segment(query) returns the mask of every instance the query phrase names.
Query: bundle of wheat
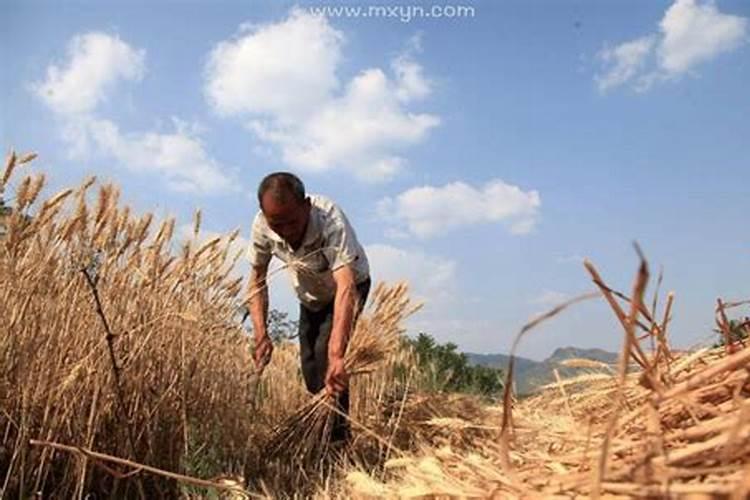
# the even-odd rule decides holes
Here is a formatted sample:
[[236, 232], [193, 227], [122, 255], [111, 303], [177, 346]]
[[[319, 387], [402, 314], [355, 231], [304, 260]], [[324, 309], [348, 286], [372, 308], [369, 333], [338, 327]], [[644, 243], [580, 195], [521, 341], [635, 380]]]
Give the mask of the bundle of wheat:
[[[380, 284], [375, 289], [367, 312], [360, 316], [348, 345], [344, 360], [346, 371], [353, 377], [373, 372], [391, 356], [395, 354], [400, 345], [404, 319], [417, 310], [418, 306], [412, 305], [407, 293], [407, 285], [401, 284], [390, 287]], [[265, 447], [262, 455], [271, 461], [293, 462], [302, 465], [317, 463], [328, 453], [333, 420], [338, 411], [333, 395], [321, 391], [296, 412], [277, 426], [273, 431], [271, 438]]]

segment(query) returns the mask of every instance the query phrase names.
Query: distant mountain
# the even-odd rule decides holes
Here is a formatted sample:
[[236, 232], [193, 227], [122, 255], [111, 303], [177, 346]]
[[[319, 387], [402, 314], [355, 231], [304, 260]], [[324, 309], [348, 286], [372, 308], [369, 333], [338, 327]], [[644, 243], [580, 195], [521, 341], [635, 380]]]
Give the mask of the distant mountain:
[[[566, 367], [560, 364], [563, 360], [572, 359], [589, 359], [609, 364], [617, 364], [618, 354], [598, 349], [585, 349], [573, 347], [563, 347], [555, 350], [548, 358], [541, 362], [521, 357], [516, 357], [514, 368], [514, 377], [517, 393], [523, 395], [532, 393], [541, 386], [554, 381], [554, 369], [558, 369], [560, 376], [564, 378], [573, 376], [583, 371], [583, 369]], [[466, 353], [471, 364], [500, 368], [506, 371], [511, 357], [504, 354], [486, 354]]]

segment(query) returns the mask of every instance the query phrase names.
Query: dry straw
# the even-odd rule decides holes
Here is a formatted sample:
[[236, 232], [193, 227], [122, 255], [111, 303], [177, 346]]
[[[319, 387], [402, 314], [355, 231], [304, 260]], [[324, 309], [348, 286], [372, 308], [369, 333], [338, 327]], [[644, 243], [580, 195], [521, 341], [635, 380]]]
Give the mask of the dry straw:
[[246, 407], [237, 404], [239, 394], [247, 392], [247, 376], [252, 370], [249, 341], [234, 316], [239, 299], [234, 277], [226, 275], [225, 242], [206, 247], [200, 255], [181, 259], [170, 254], [172, 222], [167, 222], [157, 239], [149, 233], [152, 215], [137, 219], [128, 208], [119, 206], [117, 187], [102, 185], [92, 204], [88, 196], [95, 179], [39, 202], [44, 176], [28, 176], [14, 183], [17, 166], [31, 161], [34, 155], [10, 156], [2, 177], [3, 185], [16, 185], [16, 196], [6, 238], [0, 241], [0, 377], [0, 496], [25, 497], [38, 490], [46, 497], [83, 497], [88, 492], [103, 492], [118, 497], [163, 495], [180, 491], [179, 483], [119, 465], [108, 465], [91, 454], [74, 457], [49, 447], [30, 446], [30, 439], [72, 446], [184, 475], [194, 473], [208, 478], [219, 473], [243, 472], [248, 440], [252, 433]]
[[[251, 496], [386, 497], [673, 497], [700, 495], [745, 499], [750, 491], [750, 348], [735, 338], [728, 316], [749, 304], [745, 301], [718, 301], [714, 312], [726, 345], [687, 352], [671, 351], [668, 341], [674, 295], [669, 293], [660, 312], [656, 296], [646, 305], [647, 265], [643, 259], [629, 296], [608, 286], [591, 262], [585, 265], [598, 291], [624, 329], [623, 346], [617, 369], [586, 360], [570, 360], [565, 365], [589, 370], [572, 378], [561, 378], [532, 398], [518, 399], [512, 392], [512, 362], [502, 406], [489, 407], [470, 397], [420, 392], [414, 354], [402, 343], [403, 320], [415, 310], [404, 285], [377, 287], [353, 334], [346, 356], [346, 368], [353, 374], [350, 416], [353, 434], [347, 449], [332, 454], [327, 444], [334, 405], [325, 393], [309, 398], [302, 383], [296, 345], [278, 344], [272, 362], [260, 378], [253, 370], [251, 339], [236, 316], [246, 297], [241, 293], [242, 281], [233, 270], [239, 254], [229, 249], [239, 234], [208, 240], [200, 236], [200, 212], [196, 213], [189, 240], [174, 241], [175, 219], [157, 221], [151, 213], [139, 215], [120, 203], [116, 186], [103, 185], [93, 194], [95, 178], [43, 200], [43, 176], [25, 177], [15, 183], [13, 175], [34, 156], [10, 154], [1, 178], [3, 189], [13, 185], [16, 197], [6, 236], [0, 243], [0, 444], [0, 497], [25, 498], [37, 493], [49, 498], [83, 498], [90, 493], [115, 498], [202, 497], [212, 489], [243, 497]], [[530, 322], [520, 332], [516, 344], [538, 324], [562, 312], [569, 302]], [[292, 262], [295, 271], [306, 273], [304, 262]]]
[[[174, 241], [175, 219], [157, 221], [151, 213], [139, 215], [119, 202], [119, 188], [111, 185], [95, 186], [95, 178], [86, 179], [81, 186], [39, 200], [44, 177], [25, 177], [14, 183], [15, 167], [34, 158], [27, 154], [19, 159], [12, 154], [3, 173], [3, 184], [23, 186], [10, 219], [7, 237], [0, 242], [0, 368], [0, 496], [25, 497], [36, 491], [47, 497], [82, 498], [88, 494], [143, 498], [203, 495], [205, 486], [223, 489], [217, 477], [245, 478], [233, 481], [264, 492], [265, 484], [273, 484], [275, 496], [310, 490], [334, 477], [311, 471], [276, 477], [262, 477], [262, 444], [270, 442], [274, 428], [311, 403], [300, 378], [297, 346], [278, 346], [274, 360], [260, 381], [253, 370], [251, 338], [241, 325], [236, 311], [245, 301], [241, 279], [233, 270], [240, 253], [229, 250], [239, 233], [207, 241], [200, 236], [200, 212], [196, 213], [191, 237], [186, 241]], [[404, 384], [394, 382], [395, 364], [408, 374], [414, 367], [400, 344], [404, 318], [414, 310], [404, 285], [376, 289], [371, 308], [361, 317], [347, 355], [347, 367], [353, 374], [352, 419], [367, 420], [368, 426], [354, 425], [353, 454], [373, 468], [385, 460], [396, 421], [373, 418], [392, 390], [408, 396]], [[292, 463], [297, 457], [293, 446], [280, 450], [280, 461]], [[313, 407], [326, 419], [332, 410], [321, 404]], [[371, 424], [386, 435], [368, 429]]]
[[[395, 355], [400, 346], [403, 329], [402, 324], [405, 319], [420, 307], [410, 303], [405, 283], [390, 288], [381, 284], [374, 291], [369, 310], [358, 321], [348, 345], [344, 360], [345, 368], [348, 374], [353, 377], [373, 372], [389, 358]], [[291, 456], [300, 467], [321, 462], [329, 450], [332, 427], [336, 411], [335, 397], [322, 391], [311, 398], [309, 402], [276, 427], [262, 455], [272, 462]]]
[[[738, 344], [688, 353], [674, 353], [668, 349], [666, 333], [673, 294], [669, 294], [663, 317], [642, 302], [649, 272], [643, 259], [630, 298], [607, 287], [592, 263], [586, 262], [586, 268], [625, 329], [625, 340], [617, 373], [592, 363], [598, 371], [552, 384], [536, 396], [519, 402], [507, 396], [501, 422], [508, 426], [493, 441], [487, 440], [472, 451], [439, 448], [425, 449], [421, 454], [390, 461], [391, 475], [383, 481], [365, 481], [359, 471], [349, 474], [349, 495], [389, 497], [442, 497], [447, 496], [513, 498], [554, 497], [696, 497], [747, 498], [750, 493], [750, 359], [750, 348]], [[636, 336], [636, 330], [645, 328], [649, 336]], [[577, 360], [570, 364], [578, 366], [588, 365]]]

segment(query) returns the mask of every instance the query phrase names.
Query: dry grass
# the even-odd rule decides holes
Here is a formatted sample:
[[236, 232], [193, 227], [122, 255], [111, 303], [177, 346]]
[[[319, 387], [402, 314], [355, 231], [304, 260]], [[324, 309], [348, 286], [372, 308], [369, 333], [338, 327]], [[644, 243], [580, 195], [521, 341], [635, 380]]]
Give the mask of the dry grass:
[[[514, 410], [515, 425], [510, 454], [510, 467], [504, 465], [503, 450], [497, 433], [469, 451], [452, 447], [431, 448], [410, 457], [391, 460], [386, 466], [391, 472], [385, 481], [364, 480], [360, 470], [350, 472], [348, 496], [371, 497], [442, 497], [446, 496], [514, 498], [523, 497], [592, 497], [598, 494], [607, 497], [678, 497], [703, 494], [713, 497], [747, 498], [750, 486], [747, 481], [750, 458], [750, 388], [747, 369], [750, 350], [746, 349], [728, 358], [718, 350], [707, 351], [689, 361], [670, 392], [661, 397], [638, 383], [639, 374], [630, 375], [626, 382], [626, 397], [620, 409], [612, 400], [619, 390], [617, 381], [610, 376], [605, 380], [577, 380], [581, 391], [570, 402], [572, 415], [568, 414], [566, 403], [557, 390], [550, 388], [534, 398], [518, 403]], [[609, 437], [604, 472], [598, 473], [612, 414], [619, 414], [615, 430]], [[502, 411], [499, 407], [494, 419], [485, 419], [486, 423], [496, 422]]]
[[[415, 311], [404, 285], [377, 288], [352, 337], [346, 360], [352, 378], [351, 417], [353, 436], [348, 448], [332, 450], [326, 445], [333, 404], [324, 394], [309, 396], [302, 385], [296, 345], [281, 344], [261, 378], [253, 372], [249, 338], [237, 319], [242, 283], [231, 272], [239, 255], [231, 255], [230, 246], [237, 233], [205, 242], [200, 239], [200, 211], [195, 214], [193, 237], [184, 243], [173, 240], [175, 220], [156, 221], [151, 213], [140, 216], [121, 204], [116, 186], [102, 185], [94, 195], [94, 179], [41, 201], [44, 176], [15, 178], [34, 157], [10, 155], [0, 180], [5, 193], [14, 188], [15, 200], [7, 237], [0, 245], [0, 403], [0, 497], [82, 498], [90, 493], [115, 498], [198, 498], [223, 488], [230, 497], [475, 497], [674, 496], [702, 494], [744, 499], [750, 490], [750, 348], [738, 343], [722, 348], [676, 353], [669, 349], [667, 333], [674, 295], [669, 294], [663, 312], [643, 303], [649, 270], [643, 261], [629, 297], [608, 287], [590, 262], [586, 269], [623, 327], [624, 339], [619, 367], [584, 360], [570, 360], [567, 365], [590, 370], [582, 376], [558, 380], [532, 399], [516, 400], [508, 389], [501, 407], [487, 407], [470, 396], [420, 393], [414, 355], [401, 342], [404, 318]], [[748, 304], [717, 302], [718, 329], [729, 339], [726, 310]], [[524, 326], [518, 339], [565, 308], [566, 304]]]
[[[656, 311], [647, 309], [642, 300], [649, 272], [643, 261], [631, 297], [616, 293], [605, 286], [592, 264], [586, 265], [624, 327], [626, 338], [618, 372], [613, 374], [611, 368], [590, 363], [591, 373], [552, 384], [535, 397], [496, 408], [495, 415], [483, 419], [487, 424], [509, 422], [508, 427], [469, 450], [443, 446], [426, 449], [419, 454], [395, 459], [385, 464], [390, 474], [378, 481], [356, 469], [347, 476], [348, 488], [342, 497], [494, 497], [498, 498], [647, 497], [676, 497], [747, 498], [750, 490], [750, 347], [737, 345], [677, 354], [670, 351], [666, 342], [669, 314], [656, 321]], [[647, 335], [635, 336], [637, 324], [646, 329]], [[653, 341], [654, 349], [648, 350], [644, 345]], [[588, 364], [574, 360], [576, 367]]]
[[[172, 497], [206, 493], [181, 486], [185, 476], [194, 476], [193, 485], [241, 482], [254, 489], [284, 496], [316, 488], [327, 480], [321, 469], [301, 469], [297, 447], [282, 447], [274, 458], [261, 453], [282, 423], [310, 407], [327, 420], [330, 408], [312, 403], [301, 382], [298, 348], [290, 344], [278, 346], [271, 364], [259, 379], [253, 369], [250, 339], [238, 321], [242, 282], [231, 272], [239, 256], [229, 252], [237, 233], [203, 242], [200, 236], [200, 212], [196, 213], [192, 239], [174, 241], [175, 219], [156, 221], [151, 213], [140, 216], [119, 202], [119, 189], [109, 184], [95, 188], [95, 178], [39, 202], [44, 176], [14, 177], [33, 156], [12, 154], [1, 176], [4, 192], [15, 194], [14, 212], [8, 221], [8, 235], [0, 244], [0, 321], [5, 327], [0, 336], [0, 497], [25, 497], [36, 491], [48, 497], [82, 497], [91, 492], [119, 497]], [[386, 440], [355, 422], [375, 413], [386, 392], [409, 393], [405, 386], [412, 366], [410, 356], [399, 347], [403, 318], [414, 311], [404, 285], [377, 287], [370, 308], [361, 318], [347, 354], [347, 368], [357, 376], [353, 379], [352, 410], [355, 446], [351, 452], [375, 461], [386, 458], [385, 451], [373, 459], [370, 451], [390, 448]], [[302, 450], [318, 453], [326, 448], [305, 428]], [[289, 467], [268, 467], [270, 458]]]
[[391, 288], [380, 283], [375, 289], [369, 303], [369, 307], [359, 319], [351, 338], [344, 359], [346, 370], [353, 378], [351, 413], [349, 419], [353, 428], [353, 442], [345, 449], [332, 449], [330, 440], [334, 419], [340, 412], [336, 406], [335, 398], [322, 390], [273, 427], [260, 452], [265, 466], [262, 470], [266, 488], [272, 490], [269, 481], [276, 485], [287, 482], [300, 483], [299, 477], [309, 476], [311, 470], [325, 478], [343, 460], [350, 456], [364, 457], [370, 450], [374, 441], [380, 448], [393, 446], [384, 434], [375, 432], [360, 420], [377, 414], [376, 421], [382, 422], [384, 414], [382, 408], [383, 395], [389, 391], [406, 389], [396, 381], [393, 371], [399, 366], [405, 367], [413, 365], [397, 364], [402, 352], [403, 321], [420, 307], [411, 303], [406, 285], [402, 283]]
[[[0, 321], [4, 326], [0, 339], [0, 486], [7, 495], [23, 497], [39, 490], [47, 496], [78, 497], [91, 490], [111, 491], [117, 496], [169, 493], [174, 485], [140, 474], [128, 479], [117, 479], [85, 457], [76, 459], [50, 449], [29, 446], [30, 438], [75, 445], [175, 471], [192, 472], [204, 452], [212, 458], [201, 463], [205, 475], [243, 470], [251, 427], [243, 401], [252, 373], [249, 341], [234, 317], [241, 283], [229, 273], [235, 257], [227, 252], [232, 236], [200, 246], [195, 239], [179, 245], [172, 240], [174, 219], [155, 224], [151, 213], [137, 218], [128, 207], [119, 206], [117, 187], [101, 186], [96, 197], [91, 195], [92, 181], [34, 204], [44, 181], [42, 176], [23, 177], [16, 185], [15, 210], [9, 221], [8, 236], [0, 245]], [[13, 161], [6, 165], [4, 181], [12, 182]]]

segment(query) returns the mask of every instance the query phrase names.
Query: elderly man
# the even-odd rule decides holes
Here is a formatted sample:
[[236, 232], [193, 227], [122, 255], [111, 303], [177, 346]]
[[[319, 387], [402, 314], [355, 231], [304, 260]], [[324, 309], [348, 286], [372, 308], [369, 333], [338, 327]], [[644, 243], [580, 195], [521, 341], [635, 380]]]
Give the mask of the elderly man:
[[[279, 171], [264, 178], [257, 189], [260, 210], [254, 219], [249, 257], [252, 268], [248, 299], [255, 338], [255, 364], [261, 372], [270, 360], [273, 346], [266, 329], [268, 305], [266, 281], [269, 262], [274, 255], [289, 266], [295, 290], [300, 302], [299, 335], [302, 373], [308, 390], [314, 394], [324, 388], [329, 394], [336, 395], [342, 412], [347, 413], [349, 404], [348, 377], [344, 365], [344, 353], [358, 313], [364, 304], [371, 284], [367, 257], [343, 211], [329, 199], [318, 195], [306, 195], [304, 185], [297, 176]], [[334, 425], [333, 440], [345, 439], [348, 434], [348, 426], [342, 418]]]

